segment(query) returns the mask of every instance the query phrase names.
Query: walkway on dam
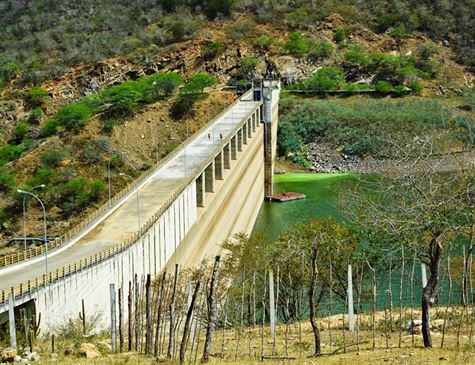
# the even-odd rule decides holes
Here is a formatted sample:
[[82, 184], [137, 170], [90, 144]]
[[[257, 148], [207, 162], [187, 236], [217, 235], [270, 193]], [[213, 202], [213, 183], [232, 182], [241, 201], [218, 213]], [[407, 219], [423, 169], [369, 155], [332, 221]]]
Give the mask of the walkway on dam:
[[[231, 133], [234, 129], [259, 103], [241, 99], [210, 126], [187, 144], [181, 146], [177, 155], [167, 163], [148, 177], [139, 187], [140, 220], [143, 224], [153, 216], [159, 208], [172, 194], [174, 189], [178, 186], [208, 158], [216, 146]], [[134, 188], [119, 205], [113, 208], [113, 212], [103, 220], [93, 225], [92, 229], [74, 239], [75, 243], [64, 251], [48, 257], [48, 268], [50, 272], [72, 263], [100, 252], [122, 241], [138, 230], [136, 193]], [[0, 275], [0, 291], [30, 280], [45, 273], [45, 264], [43, 260], [35, 263], [26, 263], [11, 271]]]

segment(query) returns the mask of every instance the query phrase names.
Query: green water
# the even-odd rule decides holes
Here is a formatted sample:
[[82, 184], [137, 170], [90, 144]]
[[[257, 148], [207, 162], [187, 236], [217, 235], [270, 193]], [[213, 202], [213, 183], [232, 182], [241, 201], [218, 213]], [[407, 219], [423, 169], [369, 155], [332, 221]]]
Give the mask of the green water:
[[339, 198], [340, 194], [343, 190], [356, 184], [356, 179], [354, 175], [350, 174], [324, 174], [302, 173], [290, 173], [292, 174], [274, 175], [274, 193], [289, 192], [294, 192], [306, 194], [306, 199], [287, 202], [272, 202], [266, 201], [261, 208], [255, 225], [253, 231], [253, 235], [262, 233], [267, 240], [272, 241], [276, 239], [281, 231], [285, 230], [298, 223], [305, 222], [314, 217], [333, 216], [339, 219], [343, 218], [342, 214], [339, 208]]

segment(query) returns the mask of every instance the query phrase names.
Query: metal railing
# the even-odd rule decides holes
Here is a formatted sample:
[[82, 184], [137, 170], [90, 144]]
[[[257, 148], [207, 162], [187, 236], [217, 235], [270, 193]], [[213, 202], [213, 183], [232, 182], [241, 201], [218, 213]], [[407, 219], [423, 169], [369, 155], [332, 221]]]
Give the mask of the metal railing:
[[[11, 288], [0, 293], [0, 305], [5, 305], [8, 296], [21, 297], [26, 294], [30, 294], [34, 291], [53, 283], [86, 268], [93, 266], [114, 256], [124, 251], [136, 242], [143, 236], [142, 232], [147, 232], [185, 189], [212, 161], [243, 125], [248, 122], [249, 117], [260, 107], [261, 101], [256, 106], [249, 111], [227, 136], [217, 145], [203, 162], [189, 175], [182, 182], [159, 208], [155, 214], [135, 233], [131, 235], [123, 241], [107, 249], [63, 267], [37, 277]], [[147, 177], [154, 173], [162, 166], [168, 162], [178, 154], [182, 149], [174, 151], [163, 160], [156, 165], [157, 167], [151, 172], [142, 174], [135, 182], [128, 185], [112, 199], [115, 204], [128, 193], [138, 184], [142, 183]], [[54, 247], [59, 247], [67, 237], [71, 238], [77, 235], [95, 220], [106, 213], [114, 207], [108, 204], [103, 206], [88, 217], [88, 223], [81, 224], [80, 227], [72, 230], [65, 235], [61, 237], [61, 243]], [[208, 129], [219, 119], [247, 95], [245, 94], [238, 100], [189, 138], [185, 144], [186, 145], [190, 143], [199, 135]], [[256, 123], [256, 128], [260, 128], [260, 123]]]
[[[97, 221], [116, 208], [125, 196], [130, 193], [135, 187], [143, 182], [179, 154], [183, 148], [187, 146], [206, 130], [210, 128], [213, 124], [242, 100], [250, 95], [250, 91], [240, 97], [217, 116], [212, 119], [204, 126], [197, 131], [182, 144], [182, 148], [178, 148], [171, 152], [163, 159], [156, 163], [154, 167], [146, 171], [136, 178], [134, 182], [129, 183], [119, 192], [93, 212], [80, 221], [81, 222], [63, 235], [48, 243], [48, 253], [54, 250], [63, 247], [76, 237], [78, 237], [85, 231], [98, 222]], [[0, 269], [7, 266], [16, 264], [26, 260], [40, 256], [45, 253], [46, 245], [37, 247], [26, 250], [0, 256]]]

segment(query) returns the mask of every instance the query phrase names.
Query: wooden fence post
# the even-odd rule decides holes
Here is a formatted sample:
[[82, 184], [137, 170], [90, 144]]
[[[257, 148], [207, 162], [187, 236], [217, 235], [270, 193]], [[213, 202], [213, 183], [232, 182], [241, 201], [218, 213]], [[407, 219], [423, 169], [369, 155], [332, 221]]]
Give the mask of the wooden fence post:
[[110, 298], [111, 320], [111, 333], [112, 347], [112, 351], [114, 354], [117, 350], [116, 335], [116, 301], [115, 290], [115, 286], [114, 284], [110, 284]]

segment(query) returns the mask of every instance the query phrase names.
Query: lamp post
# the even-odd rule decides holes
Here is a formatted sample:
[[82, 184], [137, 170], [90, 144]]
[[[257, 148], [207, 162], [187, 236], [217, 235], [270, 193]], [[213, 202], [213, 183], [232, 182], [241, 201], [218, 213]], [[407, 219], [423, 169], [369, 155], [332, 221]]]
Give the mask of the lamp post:
[[[136, 195], [137, 209], [137, 213], [138, 227], [139, 235], [141, 235], [140, 229], [141, 227], [140, 221], [140, 217], [139, 198], [139, 191], [138, 186], [137, 184], [136, 191]], [[128, 178], [133, 181], [135, 180], [129, 175], [124, 173], [119, 173], [119, 176], [122, 176]]]
[[29, 191], [25, 191], [20, 189], [17, 190], [18, 193], [31, 196], [38, 200], [38, 201], [42, 207], [43, 211], [44, 228], [44, 232], [45, 252], [45, 274], [48, 275], [48, 246], [47, 233], [46, 212], [44, 204], [38, 196], [34, 194]]
[[[27, 251], [26, 232], [26, 194], [23, 194], [23, 226], [24, 244], [25, 258], [26, 260]], [[29, 189], [28, 192], [29, 192], [37, 188], [44, 188], [45, 186], [45, 184], [40, 184]]]

